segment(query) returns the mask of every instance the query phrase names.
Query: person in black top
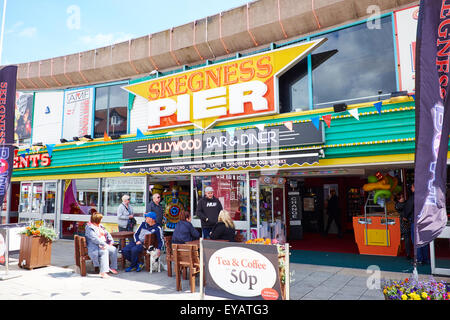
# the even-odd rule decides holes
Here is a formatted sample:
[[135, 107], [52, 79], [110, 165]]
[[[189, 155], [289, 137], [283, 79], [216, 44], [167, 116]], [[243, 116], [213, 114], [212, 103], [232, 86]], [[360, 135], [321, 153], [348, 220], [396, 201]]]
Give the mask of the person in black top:
[[201, 219], [201, 224], [203, 236], [204, 240], [210, 238], [210, 233], [217, 222], [219, 213], [223, 209], [222, 205], [218, 199], [214, 197], [214, 192], [213, 188], [209, 186], [205, 188], [205, 196], [198, 201], [197, 210], [196, 212], [198, 217]]
[[164, 210], [160, 203], [161, 201], [161, 195], [158, 193], [154, 193], [152, 196], [152, 200], [150, 203], [149, 207], [149, 211], [154, 212], [156, 213], [157, 217], [156, 222], [161, 226], [163, 226], [163, 220]]
[[191, 217], [190, 212], [186, 211], [182, 211], [180, 214], [180, 221], [176, 225], [172, 237], [172, 243], [179, 244], [183, 244], [190, 241], [196, 240], [200, 238], [199, 232], [195, 229], [191, 223]]
[[212, 240], [227, 240], [231, 242], [233, 242], [235, 238], [235, 226], [233, 221], [231, 218], [229, 213], [225, 210], [221, 210], [218, 217], [218, 221], [216, 225], [214, 226], [211, 232], [210, 236]]
[[[401, 237], [405, 243], [405, 247], [406, 257], [409, 261], [412, 257], [411, 247], [411, 220], [412, 216], [411, 211], [412, 207], [411, 205], [413, 200], [410, 195], [410, 201], [406, 202], [404, 196], [402, 192], [398, 197], [398, 198], [395, 204], [395, 208], [400, 215], [400, 223]], [[407, 202], [408, 205], [405, 211], [405, 209]]]
[[324, 234], [325, 237], [328, 234], [330, 226], [333, 221], [336, 223], [338, 230], [338, 237], [342, 237], [342, 230], [340, 220], [340, 215], [339, 200], [334, 189], [330, 189], [330, 197], [328, 201], [327, 210], [328, 216], [327, 225]]

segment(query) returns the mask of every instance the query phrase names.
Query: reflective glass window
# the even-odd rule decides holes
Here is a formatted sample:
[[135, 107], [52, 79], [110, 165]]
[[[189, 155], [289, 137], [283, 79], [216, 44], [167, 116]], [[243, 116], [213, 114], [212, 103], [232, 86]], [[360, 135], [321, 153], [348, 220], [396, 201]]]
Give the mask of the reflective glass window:
[[312, 54], [312, 74], [314, 109], [330, 107], [335, 103], [344, 102], [351, 104], [381, 99], [389, 97], [391, 92], [396, 91], [395, 59], [391, 16], [380, 18], [379, 28], [372, 24], [363, 23], [316, 37], [321, 38], [325, 37], [329, 39]]
[[95, 105], [94, 132], [94, 137], [102, 137], [106, 131], [107, 135], [120, 134], [127, 134], [128, 104], [128, 93], [120, 87], [123, 85], [115, 85], [96, 88]]
[[125, 178], [106, 178], [102, 179], [102, 184], [103, 214], [106, 215], [113, 216], [117, 215], [118, 206], [122, 203], [122, 196], [126, 194], [130, 196], [130, 204], [133, 209], [134, 216], [142, 217], [145, 212], [145, 202], [144, 198], [145, 194], [145, 188], [146, 182], [145, 177], [127, 177]]

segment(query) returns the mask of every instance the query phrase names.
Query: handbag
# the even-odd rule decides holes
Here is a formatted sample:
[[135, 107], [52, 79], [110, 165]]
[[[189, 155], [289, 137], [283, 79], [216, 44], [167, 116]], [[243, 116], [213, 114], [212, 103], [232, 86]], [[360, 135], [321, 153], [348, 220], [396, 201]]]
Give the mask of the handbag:
[[127, 224], [127, 230], [129, 231], [133, 231], [134, 227], [135, 226], [137, 222], [135, 218], [129, 218]]
[[[133, 217], [134, 218], [129, 218], [127, 222], [127, 231], [133, 231], [133, 229], [137, 222], [135, 218]], [[124, 205], [125, 209], [130, 213], [128, 208]]]

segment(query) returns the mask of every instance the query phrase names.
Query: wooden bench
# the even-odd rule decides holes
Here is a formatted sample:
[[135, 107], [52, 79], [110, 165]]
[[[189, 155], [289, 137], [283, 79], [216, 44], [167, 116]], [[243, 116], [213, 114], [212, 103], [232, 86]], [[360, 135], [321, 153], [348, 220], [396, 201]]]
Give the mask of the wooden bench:
[[183, 267], [184, 269], [189, 268], [189, 279], [191, 291], [193, 294], [195, 291], [195, 277], [200, 271], [200, 262], [199, 257], [198, 246], [190, 244], [172, 244], [172, 250], [175, 264], [176, 282], [176, 291], [182, 291], [181, 280], [181, 274]]
[[[88, 254], [86, 239], [84, 236], [75, 235], [74, 238], [75, 254], [74, 252], [75, 258], [75, 262], [81, 276], [86, 276], [87, 273], [86, 268], [86, 262], [87, 260], [91, 260]], [[99, 267], [96, 267], [94, 271], [98, 272]]]
[[[74, 235], [74, 244], [75, 250], [74, 254], [76, 266], [79, 268], [79, 272], [81, 276], [86, 276], [87, 273], [86, 268], [86, 261], [91, 260], [88, 254], [86, 239], [84, 236]], [[143, 260], [145, 265], [145, 270], [149, 272], [150, 270], [150, 254], [146, 252], [148, 248], [152, 245], [157, 248], [156, 238], [156, 234], [147, 234], [145, 238], [144, 247], [142, 251], [140, 256], [140, 260]], [[126, 261], [122, 260], [122, 267], [123, 269]], [[97, 273], [100, 268], [97, 267], [95, 269]]]

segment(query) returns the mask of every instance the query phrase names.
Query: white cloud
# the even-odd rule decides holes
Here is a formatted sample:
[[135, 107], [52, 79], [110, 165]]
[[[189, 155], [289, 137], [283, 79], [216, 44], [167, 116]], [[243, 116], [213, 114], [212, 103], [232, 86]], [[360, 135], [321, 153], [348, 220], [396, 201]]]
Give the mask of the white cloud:
[[37, 32], [37, 28], [35, 27], [29, 27], [25, 28], [17, 34], [19, 34], [19, 36], [24, 37], [31, 38], [35, 36]]
[[19, 21], [15, 23], [5, 31], [5, 34], [16, 34], [21, 37], [24, 37], [31, 38], [35, 36], [37, 32], [37, 28], [35, 27], [25, 27], [23, 21]]
[[118, 33], [106, 33], [108, 34], [99, 33], [95, 35], [91, 35], [83, 36], [80, 37], [81, 42], [91, 47], [101, 47], [110, 45], [121, 42], [126, 41], [135, 37], [131, 34], [129, 34], [121, 32], [116, 32]]

